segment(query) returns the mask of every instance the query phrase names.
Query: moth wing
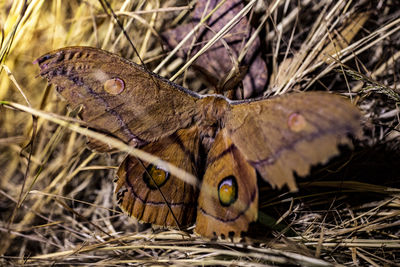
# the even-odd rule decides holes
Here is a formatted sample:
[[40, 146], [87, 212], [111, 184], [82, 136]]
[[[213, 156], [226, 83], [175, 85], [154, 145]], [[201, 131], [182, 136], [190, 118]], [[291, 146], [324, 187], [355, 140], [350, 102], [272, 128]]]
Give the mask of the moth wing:
[[[192, 185], [184, 182], [183, 180], [169, 174], [167, 170], [160, 169], [153, 165], [143, 162], [143, 166], [139, 160], [132, 156], [127, 156], [118, 169], [117, 175], [115, 192], [118, 204], [124, 212], [142, 222], [163, 226], [171, 227], [184, 226], [193, 223], [195, 216], [198, 192], [196, 185]], [[199, 143], [198, 129], [195, 127], [188, 129], [183, 129], [169, 136], [144, 146], [142, 149], [149, 153], [157, 156], [196, 176], [197, 174], [197, 167]]]
[[199, 197], [195, 232], [203, 236], [211, 238], [218, 237], [232, 238], [239, 237], [241, 233], [248, 230], [249, 223], [257, 219], [258, 205], [258, 194], [257, 179], [255, 169], [247, 162], [242, 154], [231, 141], [224, 128], [217, 135], [215, 140], [208, 154], [206, 170], [203, 179]]
[[140, 66], [117, 55], [99, 49], [87, 47], [67, 47], [49, 53], [37, 59], [40, 69], [40, 75], [44, 77], [57, 86], [57, 90], [73, 107], [83, 105], [81, 116], [88, 126], [111, 134], [132, 145], [143, 144], [156, 140], [160, 137], [167, 136], [179, 129], [187, 127], [191, 124], [194, 113], [194, 103], [197, 96], [192, 92], [181, 87], [145, 70]]
[[[89, 137], [87, 137], [86, 140], [87, 140], [86, 144], [90, 150], [100, 153], [107, 152], [112, 152], [117, 150], [115, 149], [108, 144], [101, 141], [97, 139]], [[110, 134], [105, 134], [106, 136]]]
[[309, 173], [311, 165], [325, 162], [333, 156], [338, 154], [338, 144], [350, 144], [348, 134], [361, 135], [360, 112], [350, 102], [339, 96], [326, 93], [316, 93], [300, 93], [269, 99], [237, 104], [233, 104], [226, 118], [225, 125], [232, 140], [252, 166], [256, 168], [260, 175], [274, 187], [282, 188], [286, 183], [291, 191], [297, 189], [293, 173], [294, 172], [303, 177]]

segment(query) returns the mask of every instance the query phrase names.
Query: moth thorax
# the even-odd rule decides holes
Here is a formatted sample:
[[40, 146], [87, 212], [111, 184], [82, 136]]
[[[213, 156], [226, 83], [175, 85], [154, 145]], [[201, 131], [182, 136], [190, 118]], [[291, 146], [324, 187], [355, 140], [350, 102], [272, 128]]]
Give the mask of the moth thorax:
[[228, 103], [225, 99], [214, 96], [209, 96], [199, 100], [198, 105], [198, 116], [196, 119], [198, 126], [203, 146], [207, 152], [214, 141], [215, 137], [221, 128], [222, 129], [224, 126], [224, 121], [223, 119], [226, 111], [229, 107]]
[[229, 107], [229, 103], [223, 98], [215, 96], [208, 96], [206, 97], [201, 99], [197, 101], [198, 107], [198, 114], [200, 117], [199, 119], [203, 121], [213, 122], [214, 121], [221, 121], [224, 116], [226, 111]]

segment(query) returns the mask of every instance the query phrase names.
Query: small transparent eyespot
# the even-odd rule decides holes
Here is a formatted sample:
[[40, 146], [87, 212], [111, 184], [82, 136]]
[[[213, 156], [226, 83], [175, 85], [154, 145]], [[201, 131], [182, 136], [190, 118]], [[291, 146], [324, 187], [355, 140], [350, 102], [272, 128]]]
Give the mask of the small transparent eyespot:
[[288, 121], [287, 121], [289, 129], [294, 132], [299, 132], [305, 129], [307, 125], [306, 118], [305, 120], [304, 116], [296, 112], [294, 113], [293, 113], [288, 117]]
[[125, 88], [125, 84], [123, 80], [119, 78], [112, 78], [104, 82], [104, 90], [108, 93], [112, 95], [117, 95], [121, 93]]

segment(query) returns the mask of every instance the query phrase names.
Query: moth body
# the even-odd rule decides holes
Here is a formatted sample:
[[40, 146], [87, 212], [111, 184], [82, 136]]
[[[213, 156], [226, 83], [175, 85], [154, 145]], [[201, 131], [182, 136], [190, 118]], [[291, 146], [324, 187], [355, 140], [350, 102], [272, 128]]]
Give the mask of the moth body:
[[[222, 96], [212, 95], [203, 96], [175, 84], [119, 56], [99, 49], [87, 47], [69, 47], [51, 52], [37, 60], [41, 70], [40, 74], [56, 85], [60, 94], [73, 106], [83, 105], [81, 116], [88, 126], [126, 142], [175, 165], [198, 178], [200, 187], [194, 186], [171, 174], [168, 169], [144, 162], [132, 156], [127, 156], [118, 169], [115, 190], [118, 203], [123, 211], [140, 221], [170, 227], [182, 227], [196, 222], [195, 232], [206, 237], [236, 238], [248, 230], [249, 224], [257, 219], [258, 205], [257, 175], [279, 189], [286, 186], [293, 191], [297, 189], [294, 172], [301, 176], [307, 175], [312, 165], [325, 162], [338, 153], [338, 145], [350, 143], [349, 134], [361, 136], [360, 111], [347, 100], [339, 96], [321, 92], [293, 94], [268, 99], [264, 98], [238, 101], [231, 101]], [[92, 147], [106, 152], [109, 148], [92, 141]]]

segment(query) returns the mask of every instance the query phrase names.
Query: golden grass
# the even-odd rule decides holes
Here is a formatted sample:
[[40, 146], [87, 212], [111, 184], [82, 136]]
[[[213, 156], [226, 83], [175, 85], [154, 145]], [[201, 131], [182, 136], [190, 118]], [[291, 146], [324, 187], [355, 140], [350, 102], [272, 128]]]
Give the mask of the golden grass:
[[[348, 95], [365, 113], [365, 139], [357, 142], [354, 153], [345, 149], [341, 156], [322, 167], [317, 167], [306, 181], [301, 181], [298, 194], [272, 191], [267, 185], [260, 184], [260, 221], [251, 228], [250, 238], [244, 243], [204, 240], [188, 232], [147, 228], [119, 212], [113, 196], [113, 174], [124, 153], [97, 154], [85, 149], [85, 135], [99, 134], [76, 125], [76, 111], [68, 112], [65, 104], [38, 74], [38, 67], [31, 62], [50, 50], [70, 45], [90, 45], [118, 53], [135, 61], [141, 62], [112, 16], [107, 15], [98, 1], [30, 1], [26, 7], [23, 1], [0, 0], [1, 45], [0, 102], [0, 244], [1, 265], [126, 265], [246, 265], [255, 266], [296, 264], [306, 266], [361, 265], [388, 266], [400, 263], [400, 200], [398, 111], [399, 57], [400, 33], [399, 12], [394, 1], [377, 1], [376, 5], [358, 1], [269, 1], [271, 6], [262, 6], [263, 1], [247, 1], [248, 6], [256, 2], [264, 28], [259, 27], [266, 44], [265, 51], [270, 79], [263, 94], [280, 94], [296, 90], [313, 90], [323, 88]], [[196, 87], [193, 75], [187, 68], [196, 56], [182, 61], [162, 49], [159, 33], [181, 23], [194, 3], [172, 1], [110, 1], [111, 6], [132, 39], [141, 59], [152, 69], [182, 84], [182, 72], [190, 88]], [[219, 40], [238, 19], [234, 18], [212, 42]], [[119, 149], [125, 151], [133, 149], [120, 144]], [[191, 46], [189, 41], [175, 48]]]

